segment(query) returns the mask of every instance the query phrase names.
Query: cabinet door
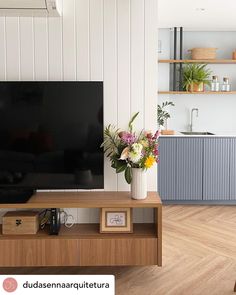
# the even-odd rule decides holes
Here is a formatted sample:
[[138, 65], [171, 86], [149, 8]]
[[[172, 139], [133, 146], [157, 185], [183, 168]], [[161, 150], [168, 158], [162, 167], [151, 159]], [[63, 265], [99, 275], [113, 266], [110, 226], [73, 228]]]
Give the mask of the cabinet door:
[[204, 150], [203, 173], [203, 200], [229, 200], [229, 183], [230, 185], [229, 177], [230, 169], [229, 165], [230, 161], [229, 158], [230, 138], [204, 138]]
[[236, 138], [231, 138], [230, 141], [230, 200], [236, 200]]
[[177, 160], [177, 181], [176, 188], [177, 186], [176, 195], [176, 200], [202, 200], [202, 183], [203, 161], [203, 138], [187, 138], [178, 138], [177, 145], [177, 150], [176, 154]]
[[159, 153], [158, 178], [158, 183], [159, 193], [161, 197], [161, 199], [166, 200], [175, 200], [176, 198], [176, 143], [177, 139], [175, 138], [167, 138], [161, 137], [159, 140]]

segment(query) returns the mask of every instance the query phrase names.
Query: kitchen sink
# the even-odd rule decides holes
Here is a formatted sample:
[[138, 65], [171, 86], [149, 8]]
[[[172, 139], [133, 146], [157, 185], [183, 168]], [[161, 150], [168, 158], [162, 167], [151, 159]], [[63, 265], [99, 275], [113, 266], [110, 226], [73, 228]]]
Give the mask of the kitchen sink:
[[214, 134], [210, 132], [205, 131], [203, 132], [181, 132], [182, 134], [187, 135], [214, 135]]

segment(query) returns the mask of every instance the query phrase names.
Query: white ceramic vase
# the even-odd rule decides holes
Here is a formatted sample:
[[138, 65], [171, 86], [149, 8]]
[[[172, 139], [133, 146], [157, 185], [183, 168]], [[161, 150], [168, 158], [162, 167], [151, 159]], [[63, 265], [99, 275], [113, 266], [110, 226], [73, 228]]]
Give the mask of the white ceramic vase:
[[144, 170], [141, 168], [132, 168], [132, 172], [131, 191], [131, 196], [133, 199], [140, 200], [147, 198], [147, 177], [146, 170]]

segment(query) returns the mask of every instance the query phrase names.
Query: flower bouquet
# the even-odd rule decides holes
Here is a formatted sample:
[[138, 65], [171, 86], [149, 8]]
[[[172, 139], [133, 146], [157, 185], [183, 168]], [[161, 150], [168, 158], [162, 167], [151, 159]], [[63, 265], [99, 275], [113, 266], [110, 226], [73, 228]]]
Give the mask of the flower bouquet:
[[148, 131], [143, 130], [139, 133], [133, 132], [133, 123], [135, 119], [139, 113], [136, 113], [131, 119], [128, 125], [128, 131], [122, 131], [111, 125], [107, 126], [104, 131], [104, 141], [100, 147], [104, 147], [104, 151], [106, 156], [110, 159], [112, 168], [116, 169], [116, 173], [124, 172], [127, 183], [130, 184], [132, 181], [132, 168], [141, 168], [138, 170], [145, 170], [151, 167], [156, 162], [158, 162], [158, 141], [159, 133], [158, 131], [154, 134]]

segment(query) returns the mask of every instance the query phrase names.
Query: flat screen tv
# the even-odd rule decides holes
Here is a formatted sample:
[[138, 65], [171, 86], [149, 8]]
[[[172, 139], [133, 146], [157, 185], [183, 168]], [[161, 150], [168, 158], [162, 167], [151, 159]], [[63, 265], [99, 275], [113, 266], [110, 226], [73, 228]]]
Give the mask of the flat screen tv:
[[104, 175], [103, 152], [100, 146], [103, 139], [103, 82], [24, 82], [0, 82], [0, 189], [10, 188], [15, 189], [100, 189], [104, 187]]

